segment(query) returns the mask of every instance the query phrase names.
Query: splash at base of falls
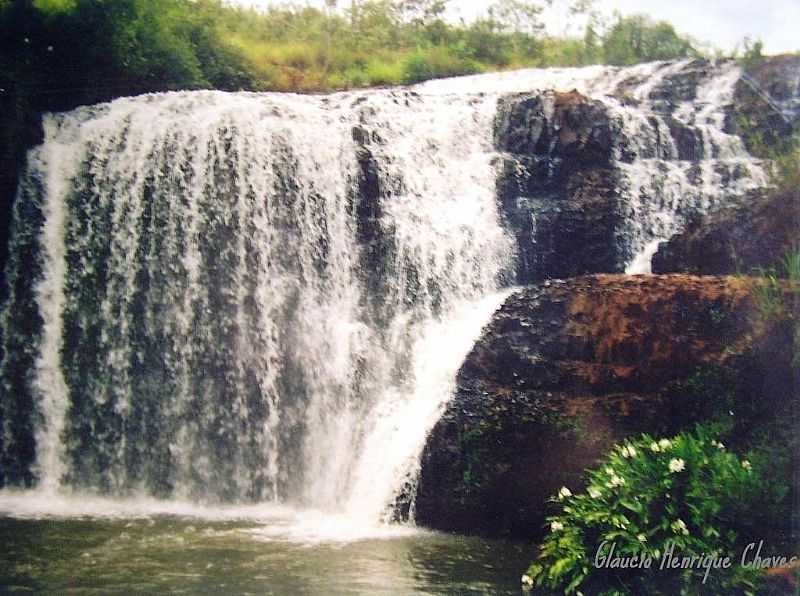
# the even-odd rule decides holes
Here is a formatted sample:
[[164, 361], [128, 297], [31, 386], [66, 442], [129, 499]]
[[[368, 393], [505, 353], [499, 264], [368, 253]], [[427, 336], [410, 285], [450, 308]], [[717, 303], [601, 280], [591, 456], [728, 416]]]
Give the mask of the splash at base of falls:
[[172, 518], [210, 522], [252, 522], [254, 526], [250, 533], [253, 538], [264, 541], [277, 541], [311, 545], [325, 543], [347, 543], [370, 540], [394, 539], [425, 534], [425, 530], [409, 525], [377, 523], [355, 516], [303, 509], [270, 503], [246, 504], [203, 504], [191, 501], [159, 500], [147, 496], [116, 498], [63, 490], [57, 492], [1, 490], [0, 495], [0, 517], [37, 520], [47, 519], [136, 520], [150, 520], [154, 518]]

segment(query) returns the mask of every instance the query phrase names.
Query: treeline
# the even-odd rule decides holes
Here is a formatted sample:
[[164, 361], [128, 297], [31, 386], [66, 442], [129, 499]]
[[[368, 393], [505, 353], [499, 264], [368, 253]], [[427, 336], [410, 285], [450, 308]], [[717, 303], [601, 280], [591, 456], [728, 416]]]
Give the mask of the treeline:
[[[583, 38], [560, 38], [544, 35], [541, 19], [542, 6], [531, 0], [497, 0], [484, 15], [470, 23], [450, 23], [444, 17], [448, 2], [441, 0], [360, 0], [340, 11], [309, 8], [277, 7], [263, 13], [247, 10], [232, 10], [220, 33], [226, 42], [236, 47], [252, 66], [259, 84], [271, 89], [316, 90], [412, 83], [432, 78], [530, 66], [568, 66], [599, 63], [626, 64], [694, 55], [697, 51], [667, 23], [653, 23], [643, 16], [619, 17], [599, 34], [597, 24], [588, 27]], [[569, 9], [576, 16], [590, 20], [588, 3], [583, 1]]]
[[253, 88], [257, 84], [245, 58], [222, 38], [217, 16], [228, 12], [219, 2], [183, 0], [4, 0], [0, 1], [0, 87], [20, 97], [28, 97], [37, 104], [57, 109], [64, 103], [71, 104], [128, 94], [177, 88], [209, 87], [226, 89]]
[[496, 0], [483, 16], [470, 23], [454, 23], [444, 19], [449, 0], [358, 0], [341, 9], [331, 0], [325, 9], [302, 6], [277, 6], [263, 12], [230, 6], [219, 0], [0, 0], [1, 79], [4, 89], [24, 87], [41, 95], [84, 95], [88, 101], [104, 96], [179, 88], [200, 88], [317, 91], [377, 85], [411, 83], [431, 78], [529, 66], [576, 65], [598, 63], [621, 64], [694, 55], [697, 51], [667, 23], [653, 23], [643, 16], [621, 17], [601, 28], [589, 17], [591, 3], [579, 0], [570, 9], [573, 14], [592, 21], [581, 38], [557, 38], [543, 34], [540, 3], [535, 0]]

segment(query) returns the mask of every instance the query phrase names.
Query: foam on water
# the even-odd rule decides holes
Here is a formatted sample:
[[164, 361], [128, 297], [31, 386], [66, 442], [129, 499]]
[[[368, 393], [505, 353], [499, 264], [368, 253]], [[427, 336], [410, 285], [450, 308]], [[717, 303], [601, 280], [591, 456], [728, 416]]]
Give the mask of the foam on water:
[[250, 524], [243, 531], [253, 539], [272, 542], [287, 542], [310, 546], [328, 543], [349, 543], [367, 540], [388, 540], [419, 535], [428, 532], [410, 525], [365, 522], [357, 523], [353, 516], [346, 514], [333, 514], [311, 509], [300, 510], [275, 503], [241, 504], [203, 504], [191, 501], [161, 500], [146, 496], [117, 498], [63, 491], [25, 491], [3, 490], [0, 494], [0, 516], [21, 519], [84, 519], [113, 521], [140, 520], [153, 520], [166, 517], [205, 522], [238, 522]]

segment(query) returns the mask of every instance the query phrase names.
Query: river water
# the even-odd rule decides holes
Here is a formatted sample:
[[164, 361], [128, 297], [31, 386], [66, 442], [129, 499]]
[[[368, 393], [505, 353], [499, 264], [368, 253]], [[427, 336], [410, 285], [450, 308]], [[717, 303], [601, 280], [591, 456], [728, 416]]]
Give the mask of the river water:
[[139, 501], [50, 497], [46, 502], [24, 494], [4, 494], [0, 499], [0, 592], [22, 592], [88, 594], [179, 593], [375, 595], [437, 594], [490, 595], [520, 594], [520, 578], [533, 556], [533, 547], [527, 544], [452, 535], [399, 526], [355, 528], [348, 519], [264, 506], [210, 508], [172, 502]]

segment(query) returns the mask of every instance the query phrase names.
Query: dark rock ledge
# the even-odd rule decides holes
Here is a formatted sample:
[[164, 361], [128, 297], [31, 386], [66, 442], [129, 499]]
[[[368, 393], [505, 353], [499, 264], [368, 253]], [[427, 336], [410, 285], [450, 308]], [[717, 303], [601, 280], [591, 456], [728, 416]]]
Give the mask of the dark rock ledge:
[[579, 490], [584, 469], [594, 464], [609, 446], [630, 434], [642, 432], [665, 434], [720, 413], [733, 416], [737, 435], [744, 442], [756, 422], [784, 417], [788, 425], [794, 392], [790, 362], [793, 350], [791, 329], [785, 322], [765, 322], [756, 314], [746, 280], [729, 277], [595, 275], [526, 288], [509, 298], [486, 328], [458, 374], [456, 395], [431, 433], [424, 452], [416, 505], [417, 522], [440, 530], [531, 538], [539, 538], [548, 508], [546, 500], [563, 485]]

